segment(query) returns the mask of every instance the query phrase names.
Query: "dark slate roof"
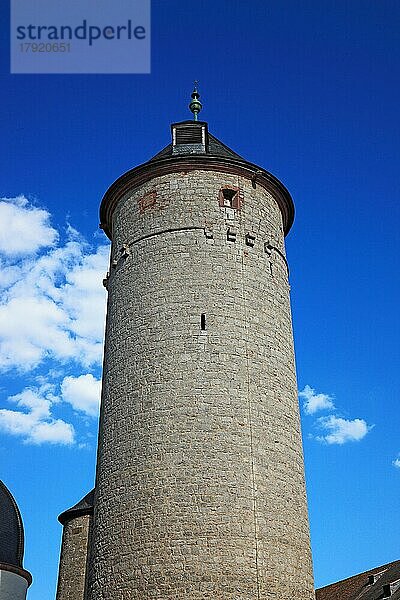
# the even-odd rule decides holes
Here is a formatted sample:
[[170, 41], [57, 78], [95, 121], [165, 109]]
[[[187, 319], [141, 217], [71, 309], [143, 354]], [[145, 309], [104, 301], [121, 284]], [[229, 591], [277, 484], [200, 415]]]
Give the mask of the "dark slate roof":
[[22, 519], [17, 505], [12, 495], [4, 483], [0, 479], [0, 563], [4, 563], [13, 566], [22, 568], [23, 555], [24, 551], [24, 535]]
[[[210, 133], [208, 133], [208, 150], [207, 155], [214, 156], [224, 158], [230, 158], [242, 161], [243, 162], [248, 162], [242, 157], [236, 153]], [[164, 148], [149, 160], [148, 162], [158, 161], [158, 160], [172, 156], [172, 142]]]
[[72, 507], [65, 511], [59, 515], [58, 519], [63, 525], [67, 522], [74, 518], [85, 515], [89, 515], [93, 514], [94, 504], [94, 495], [95, 489], [93, 489], [76, 504]]
[[[381, 600], [388, 597], [392, 600], [400, 600], [400, 560], [375, 568], [316, 590], [316, 600]], [[398, 581], [399, 585], [394, 585], [390, 585]]]

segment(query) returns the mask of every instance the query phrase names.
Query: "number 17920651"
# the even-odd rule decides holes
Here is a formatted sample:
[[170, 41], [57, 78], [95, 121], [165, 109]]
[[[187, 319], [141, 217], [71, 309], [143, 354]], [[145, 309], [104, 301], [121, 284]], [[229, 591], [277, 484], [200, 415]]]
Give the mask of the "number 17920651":
[[20, 44], [20, 51], [26, 53], [30, 52], [34, 53], [39, 52], [41, 53], [46, 52], [63, 53], [71, 51], [71, 43], [36, 43], [24, 42]]

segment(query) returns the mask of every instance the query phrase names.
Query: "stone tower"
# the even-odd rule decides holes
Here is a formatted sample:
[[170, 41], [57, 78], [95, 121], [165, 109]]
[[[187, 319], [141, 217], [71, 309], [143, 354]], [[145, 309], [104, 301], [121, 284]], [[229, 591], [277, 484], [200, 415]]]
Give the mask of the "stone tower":
[[[200, 121], [191, 102], [196, 119], [171, 125], [172, 142], [151, 160], [121, 176], [107, 191], [101, 204], [101, 226], [112, 241], [110, 271], [104, 283], [109, 290], [102, 397], [93, 522], [88, 569], [87, 600], [311, 600], [314, 596], [289, 297], [288, 270], [283, 239], [292, 224], [294, 209], [289, 192], [272, 174], [240, 157], [209, 133], [207, 123]], [[192, 96], [195, 105], [199, 98], [196, 90]]]
[[63, 532], [62, 539], [56, 600], [84, 600], [87, 567], [88, 547], [92, 523], [94, 490], [92, 490], [75, 505], [61, 514], [58, 519], [63, 526]]

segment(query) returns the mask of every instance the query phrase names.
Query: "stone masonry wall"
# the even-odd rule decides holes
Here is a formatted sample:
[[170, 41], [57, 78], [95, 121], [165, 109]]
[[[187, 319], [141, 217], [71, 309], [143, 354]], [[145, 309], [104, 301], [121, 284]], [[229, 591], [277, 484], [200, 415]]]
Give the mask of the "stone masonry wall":
[[[115, 210], [113, 221], [113, 243], [108, 287], [109, 295], [92, 548], [88, 590], [90, 600], [266, 600], [311, 600], [314, 596], [292, 336], [288, 278], [281, 215], [276, 202], [266, 190], [237, 175], [200, 170], [161, 176], [126, 194]], [[227, 186], [238, 188], [242, 204], [240, 210], [221, 207], [218, 200], [220, 188]]]
[[88, 547], [88, 537], [91, 517], [88, 514], [74, 518], [64, 524], [63, 531], [56, 600], [84, 600], [87, 555]]

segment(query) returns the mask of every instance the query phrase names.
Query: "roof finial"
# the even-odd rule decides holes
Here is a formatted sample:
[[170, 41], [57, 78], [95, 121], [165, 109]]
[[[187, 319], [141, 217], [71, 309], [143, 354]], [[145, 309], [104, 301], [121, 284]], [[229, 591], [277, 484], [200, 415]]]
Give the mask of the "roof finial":
[[194, 117], [194, 121], [198, 121], [198, 114], [201, 110], [202, 109], [202, 105], [199, 99], [200, 95], [199, 95], [197, 87], [198, 86], [198, 82], [196, 79], [194, 82], [194, 89], [191, 95], [192, 100], [189, 105], [189, 110], [193, 113]]

